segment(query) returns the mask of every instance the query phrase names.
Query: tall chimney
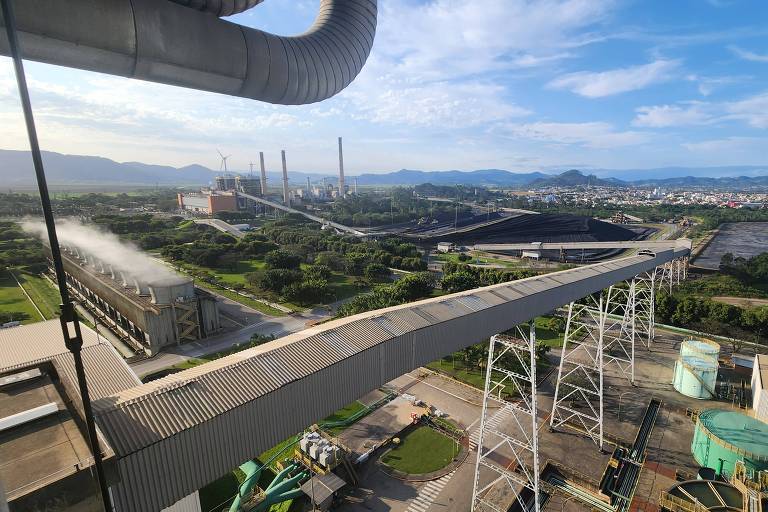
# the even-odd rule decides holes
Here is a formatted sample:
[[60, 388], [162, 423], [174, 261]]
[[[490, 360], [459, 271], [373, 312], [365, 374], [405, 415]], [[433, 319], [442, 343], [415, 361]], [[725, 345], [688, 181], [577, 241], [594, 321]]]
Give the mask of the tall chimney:
[[288, 185], [288, 178], [286, 161], [285, 150], [281, 150], [282, 163], [283, 181], [283, 189], [284, 203], [286, 206], [290, 206], [290, 197]]
[[260, 151], [260, 160], [261, 176], [260, 180], [261, 186], [261, 193], [262, 197], [266, 197], [267, 193], [267, 182], [265, 165], [264, 160], [264, 153]]
[[311, 198], [312, 195], [310, 178], [311, 177], [307, 176], [307, 197], [310, 198]]
[[358, 178], [356, 175], [354, 178], [354, 194], [357, 195], [358, 193]]
[[344, 198], [346, 194], [345, 189], [344, 169], [343, 154], [342, 141], [342, 137], [338, 137], [339, 164], [339, 196]]

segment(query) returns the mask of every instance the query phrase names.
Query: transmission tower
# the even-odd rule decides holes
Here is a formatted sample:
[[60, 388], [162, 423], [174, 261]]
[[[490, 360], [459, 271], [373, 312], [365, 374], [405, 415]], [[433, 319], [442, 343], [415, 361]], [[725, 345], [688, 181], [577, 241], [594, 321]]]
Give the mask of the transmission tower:
[[655, 337], [655, 295], [657, 279], [656, 278], [657, 270], [643, 273], [633, 278], [635, 303], [635, 325], [636, 339], [644, 346], [649, 349]]
[[555, 429], [564, 425], [570, 426], [582, 431], [587, 435], [602, 449], [603, 443], [603, 372], [604, 368], [603, 349], [603, 337], [606, 317], [604, 313], [605, 301], [602, 294], [588, 296], [583, 303], [570, 303], [568, 309], [568, 317], [560, 361], [552, 411], [550, 418], [550, 428]]
[[[524, 512], [539, 512], [539, 464], [536, 410], [536, 347], [535, 326], [531, 321], [528, 334], [518, 325], [516, 336], [496, 335], [491, 338], [487, 366], [472, 501], [472, 512], [506, 512], [510, 505], [508, 496], [513, 496]], [[517, 398], [513, 402], [507, 398], [506, 388], [511, 390]]]
[[604, 369], [614, 368], [634, 386], [635, 368], [636, 310], [636, 284], [633, 279], [624, 286], [614, 285], [609, 288], [605, 302], [605, 315], [603, 337], [603, 347]]

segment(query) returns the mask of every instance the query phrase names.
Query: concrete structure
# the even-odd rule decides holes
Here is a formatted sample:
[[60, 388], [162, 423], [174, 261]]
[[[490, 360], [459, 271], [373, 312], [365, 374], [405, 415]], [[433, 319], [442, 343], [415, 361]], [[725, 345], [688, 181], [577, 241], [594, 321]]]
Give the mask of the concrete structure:
[[179, 208], [183, 210], [201, 214], [212, 215], [218, 212], [227, 211], [238, 211], [238, 199], [235, 191], [208, 191], [206, 192], [184, 193], [179, 193], [177, 197]]
[[[225, 174], [214, 177], [215, 185], [215, 189], [218, 191], [231, 191], [237, 189], [237, 177], [233, 175], [229, 174]], [[226, 165], [226, 158], [224, 158], [223, 165]]]
[[747, 469], [754, 472], [768, 470], [768, 446], [765, 441], [768, 437], [768, 424], [736, 411], [715, 409], [709, 409], [698, 415], [691, 448], [694, 458], [700, 465], [714, 469], [718, 475], [733, 475], [737, 461], [743, 460]]
[[761, 354], [757, 354], [754, 359], [754, 363], [752, 371], [751, 387], [752, 393], [752, 406], [756, 417], [762, 421], [768, 422], [768, 355]]
[[560, 251], [569, 250], [592, 249], [625, 249], [648, 250], [664, 249], [672, 246], [684, 248], [691, 250], [692, 245], [692, 241], [688, 239], [677, 239], [675, 240], [651, 240], [629, 241], [591, 242], [546, 242], [522, 243], [500, 244], [477, 244], [471, 247], [472, 250], [495, 252], [531, 250], [533, 243], [537, 245], [532, 249], [545, 250], [556, 250]]
[[267, 180], [265, 163], [264, 158], [264, 153], [260, 151], [259, 155], [260, 159], [260, 175], [261, 194], [264, 198], [267, 193]]
[[[362, 69], [372, 46], [376, 28], [377, 0], [321, 0], [317, 19], [306, 33], [292, 37], [282, 37], [220, 19], [216, 15], [236, 12], [230, 7], [203, 13], [186, 5], [232, 6], [233, 2], [173, 2], [165, 0], [113, 0], [102, 2], [90, 0], [37, 0], [17, 2], [16, 13], [19, 35], [24, 58], [58, 65], [78, 68], [281, 104], [306, 104], [324, 100], [344, 89]], [[0, 54], [9, 55], [8, 41], [1, 37]], [[256, 2], [236, 2], [241, 7], [252, 7]]]
[[439, 242], [437, 245], [437, 251], [442, 253], [446, 253], [453, 252], [456, 248], [455, 244], [451, 242]]
[[77, 249], [63, 246], [62, 255], [67, 281], [74, 296], [83, 306], [97, 316], [104, 324], [137, 350], [150, 354], [156, 354], [162, 347], [200, 339], [220, 329], [218, 302], [211, 294], [194, 286], [192, 280], [180, 278], [169, 282], [159, 281], [145, 282], [110, 268], [91, 255], [85, 254]]
[[243, 238], [245, 235], [243, 228], [250, 228], [250, 226], [246, 224], [233, 225], [219, 219], [196, 219], [193, 221], [197, 224], [208, 225], [220, 231], [231, 235], [237, 238]]
[[346, 190], [344, 172], [343, 152], [342, 143], [342, 139], [340, 136], [338, 139], [339, 167], [339, 194], [342, 198], [346, 196]]
[[[688, 254], [685, 250], [668, 249], [652, 255], [645, 254], [415, 302], [327, 322], [277, 340], [117, 394], [94, 404], [98, 424], [118, 453], [120, 480], [113, 488], [117, 510], [152, 511], [166, 507], [283, 440], [286, 432], [297, 432], [397, 376], [546, 313], [567, 302], [578, 299]], [[292, 404], [292, 415], [283, 414], [286, 404]]]
[[288, 183], [288, 177], [286, 159], [285, 150], [281, 150], [282, 169], [283, 191], [283, 204], [288, 207], [292, 206], [291, 205], [291, 201], [289, 188]]

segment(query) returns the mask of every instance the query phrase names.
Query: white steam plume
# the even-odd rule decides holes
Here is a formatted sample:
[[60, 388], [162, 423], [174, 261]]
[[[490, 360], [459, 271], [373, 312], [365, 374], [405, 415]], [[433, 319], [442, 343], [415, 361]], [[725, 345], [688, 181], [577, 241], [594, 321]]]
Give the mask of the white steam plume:
[[[188, 280], [170, 270], [162, 264], [154, 260], [135, 247], [121, 240], [115, 234], [104, 232], [76, 221], [65, 219], [56, 222], [58, 239], [61, 245], [71, 246], [98, 259], [129, 277], [146, 284], [169, 285], [180, 284]], [[44, 222], [30, 220], [26, 220], [21, 223], [23, 229], [47, 242], [47, 232]]]

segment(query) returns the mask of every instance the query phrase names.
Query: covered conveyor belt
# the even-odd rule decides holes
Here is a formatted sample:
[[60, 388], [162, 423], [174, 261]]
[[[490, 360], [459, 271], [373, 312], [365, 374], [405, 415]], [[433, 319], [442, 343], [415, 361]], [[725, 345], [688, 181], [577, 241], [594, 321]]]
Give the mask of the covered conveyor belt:
[[353, 228], [313, 215], [303, 211], [294, 209], [284, 204], [269, 200], [263, 197], [251, 195], [246, 193], [238, 192], [238, 195], [259, 203], [290, 213], [301, 215], [308, 219], [321, 224], [330, 226], [341, 231], [357, 236], [363, 237], [369, 235]]
[[582, 297], [686, 255], [689, 251], [667, 249], [651, 255], [645, 254], [415, 302], [335, 320], [123, 392], [95, 402], [98, 425], [116, 452], [121, 482], [113, 487], [118, 510], [153, 511], [167, 506], [371, 390], [407, 372]]

